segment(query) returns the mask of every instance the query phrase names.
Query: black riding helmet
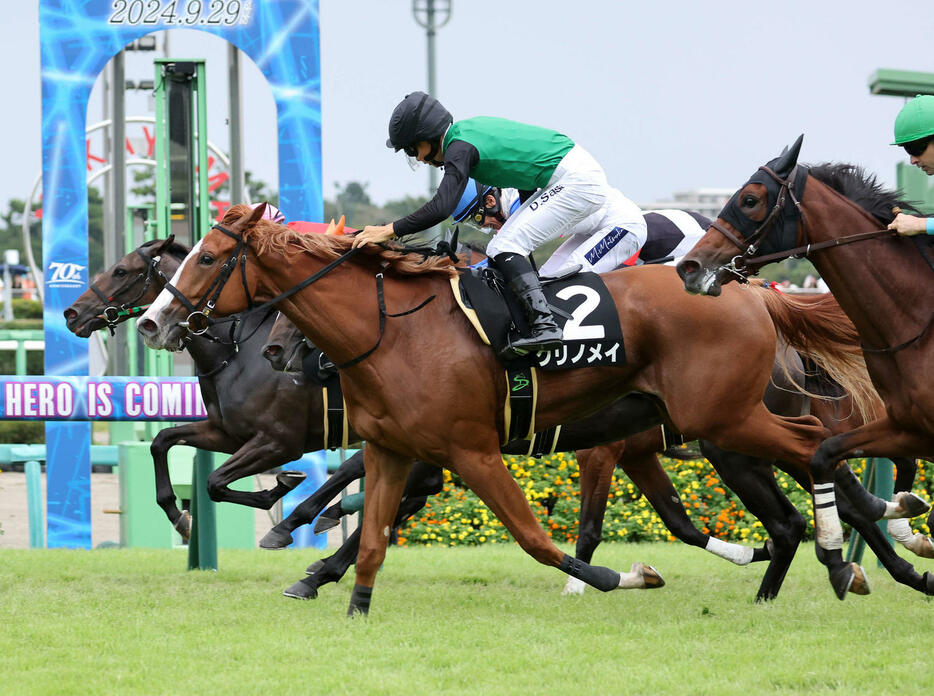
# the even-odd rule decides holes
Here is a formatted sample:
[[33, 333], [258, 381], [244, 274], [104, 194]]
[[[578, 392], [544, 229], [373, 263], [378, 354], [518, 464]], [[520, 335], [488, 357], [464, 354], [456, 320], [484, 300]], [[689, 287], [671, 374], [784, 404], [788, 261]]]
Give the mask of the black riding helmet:
[[439, 101], [421, 91], [417, 91], [407, 95], [395, 108], [389, 121], [389, 137], [385, 144], [396, 151], [405, 150], [409, 157], [415, 157], [414, 145], [418, 142], [423, 141], [434, 143], [441, 138], [453, 120], [452, 116]]

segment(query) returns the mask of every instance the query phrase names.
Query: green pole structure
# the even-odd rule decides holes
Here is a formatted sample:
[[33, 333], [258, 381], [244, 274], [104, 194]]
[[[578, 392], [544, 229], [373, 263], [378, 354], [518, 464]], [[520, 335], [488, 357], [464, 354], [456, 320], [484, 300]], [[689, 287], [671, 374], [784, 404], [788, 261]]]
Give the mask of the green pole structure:
[[[178, 241], [193, 245], [205, 235], [210, 226], [206, 84], [204, 59], [177, 59], [161, 58], [155, 60], [156, 142], [156, 218], [159, 235], [164, 237], [173, 232]], [[191, 500], [192, 530], [189, 542], [189, 569], [217, 569], [217, 540], [216, 507], [207, 494], [206, 482], [214, 466], [213, 454], [199, 450], [194, 457]], [[156, 358], [157, 374], [172, 374], [171, 355], [160, 350]]]
[[41, 467], [39, 461], [27, 461], [25, 467], [28, 508], [29, 542], [30, 548], [45, 548], [43, 502], [41, 490]]
[[194, 458], [193, 466], [191, 499], [192, 529], [188, 550], [188, 570], [217, 570], [217, 540], [216, 507], [207, 494], [207, 478], [213, 470], [213, 454], [199, 449]]

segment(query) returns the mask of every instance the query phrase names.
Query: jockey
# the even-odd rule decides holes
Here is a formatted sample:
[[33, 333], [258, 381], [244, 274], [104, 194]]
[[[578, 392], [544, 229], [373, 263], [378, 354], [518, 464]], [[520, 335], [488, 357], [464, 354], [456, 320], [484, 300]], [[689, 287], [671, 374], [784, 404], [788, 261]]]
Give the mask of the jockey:
[[[606, 203], [598, 210], [585, 218], [564, 233], [567, 239], [540, 269], [541, 276], [557, 276], [579, 265], [585, 270], [600, 273], [611, 271], [625, 265], [637, 265], [640, 251], [647, 241], [647, 224], [641, 210], [615, 188], [609, 188]], [[471, 179], [452, 216], [454, 222], [463, 222], [479, 228], [501, 229], [508, 219], [520, 206], [519, 192], [513, 189], [500, 189], [480, 184]]]
[[562, 333], [555, 321], [528, 256], [539, 245], [567, 231], [605, 205], [609, 190], [603, 170], [593, 157], [568, 137], [555, 131], [492, 117], [477, 117], [455, 122], [452, 116], [437, 100], [422, 92], [413, 92], [396, 107], [390, 119], [387, 146], [397, 151], [403, 150], [410, 159], [445, 168], [436, 196], [417, 212], [384, 226], [368, 226], [356, 236], [355, 245], [385, 241], [395, 236], [403, 237], [440, 223], [452, 213], [468, 185], [470, 176], [488, 185], [519, 190], [522, 202], [487, 247], [487, 254], [506, 278], [528, 317], [532, 335], [514, 340], [510, 347], [520, 351], [551, 350], [561, 345]]
[[[894, 128], [895, 140], [892, 144], [903, 147], [908, 154], [910, 163], [920, 168], [929, 176], [934, 175], [934, 95], [918, 95], [904, 106], [896, 117]], [[924, 233], [934, 236], [934, 218], [925, 218], [899, 213], [887, 228], [897, 231], [900, 235], [911, 236]]]

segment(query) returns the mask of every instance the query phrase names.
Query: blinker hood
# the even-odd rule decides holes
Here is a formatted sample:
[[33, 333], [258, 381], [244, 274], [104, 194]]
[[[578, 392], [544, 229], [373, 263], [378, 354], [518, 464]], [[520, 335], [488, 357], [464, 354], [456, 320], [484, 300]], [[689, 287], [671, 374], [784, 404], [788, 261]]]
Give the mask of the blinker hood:
[[[781, 184], [767, 172], [760, 168], [731, 198], [723, 208], [718, 217], [727, 222], [738, 232], [743, 239], [748, 241], [763, 222], [753, 221], [739, 210], [739, 194], [745, 186], [751, 183], [758, 183], [766, 188], [768, 205], [767, 219], [777, 202], [782, 188]], [[778, 219], [771, 226], [756, 253], [763, 254], [793, 248], [797, 242], [797, 225], [799, 217], [799, 211], [790, 195], [786, 193], [786, 198]], [[803, 196], [809, 169], [804, 165], [797, 165], [797, 159], [803, 138], [802, 134], [791, 147], [786, 149], [776, 158], [764, 165], [784, 180], [793, 175], [791, 191], [800, 203]]]

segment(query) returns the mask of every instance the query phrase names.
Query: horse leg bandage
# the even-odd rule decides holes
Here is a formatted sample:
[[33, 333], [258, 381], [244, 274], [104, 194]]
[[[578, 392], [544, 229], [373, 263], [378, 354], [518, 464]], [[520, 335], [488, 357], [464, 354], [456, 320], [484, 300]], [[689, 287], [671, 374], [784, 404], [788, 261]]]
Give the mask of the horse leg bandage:
[[834, 488], [834, 483], [813, 484], [813, 504], [817, 529], [817, 540], [820, 547], [829, 550], [840, 550], [843, 545], [843, 534], [836, 506]]
[[616, 571], [602, 566], [592, 566], [580, 560], [565, 554], [559, 567], [561, 571], [598, 589], [605, 592], [620, 588], [620, 574]]
[[753, 548], [723, 541], [714, 537], [710, 536], [707, 543], [705, 550], [738, 565], [746, 565], [752, 561], [754, 550]]
[[372, 593], [372, 588], [355, 584], [351, 597], [347, 615], [350, 619], [356, 615], [359, 614], [366, 616], [368, 614]]

